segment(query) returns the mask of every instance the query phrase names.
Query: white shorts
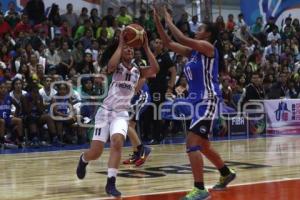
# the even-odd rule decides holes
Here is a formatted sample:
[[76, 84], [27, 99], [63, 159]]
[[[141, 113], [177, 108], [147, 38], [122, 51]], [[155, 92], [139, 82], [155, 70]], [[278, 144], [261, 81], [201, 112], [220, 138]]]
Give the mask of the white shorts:
[[99, 108], [95, 117], [95, 125], [93, 138], [92, 140], [102, 141], [102, 142], [106, 143], [109, 137], [112, 137], [112, 135], [117, 134], [121, 134], [125, 137], [123, 138], [126, 139], [128, 129], [128, 125], [129, 115], [127, 111], [116, 112], [107, 110], [101, 107], [102, 108]]

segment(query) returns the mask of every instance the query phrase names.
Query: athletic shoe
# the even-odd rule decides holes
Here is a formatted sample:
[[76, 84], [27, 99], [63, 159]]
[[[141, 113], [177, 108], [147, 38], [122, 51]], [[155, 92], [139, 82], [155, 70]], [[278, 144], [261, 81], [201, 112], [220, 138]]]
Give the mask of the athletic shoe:
[[143, 151], [143, 153], [142, 151], [139, 158], [135, 163], [135, 164], [137, 167], [140, 166], [145, 163], [148, 157], [151, 152], [151, 148], [149, 147], [144, 146]]
[[215, 186], [214, 185], [212, 189], [215, 190], [224, 190], [229, 183], [233, 181], [236, 177], [236, 174], [234, 170], [230, 169], [228, 170], [230, 170], [230, 174], [226, 176], [221, 176], [218, 183]]
[[39, 148], [40, 147], [40, 143], [38, 138], [36, 137], [35, 136], [32, 140], [31, 144], [29, 145], [34, 148]]
[[51, 145], [46, 141], [41, 141], [40, 144], [40, 146], [45, 147], [50, 147]]
[[134, 152], [131, 156], [130, 154], [131, 157], [123, 161], [123, 164], [134, 164], [140, 157], [139, 158], [139, 153], [138, 152]]
[[119, 197], [121, 196], [121, 192], [120, 192], [117, 190], [115, 185], [116, 181], [116, 177], [109, 177], [111, 178], [107, 178], [107, 183], [105, 189], [107, 194], [115, 197]]
[[8, 139], [5, 139], [4, 144], [4, 148], [9, 149], [18, 149], [18, 145], [14, 142]]
[[84, 179], [84, 178], [86, 174], [86, 165], [87, 167], [88, 163], [83, 162], [82, 157], [83, 157], [83, 153], [80, 157], [77, 168], [76, 173], [78, 178], [80, 179]]
[[181, 199], [184, 200], [206, 200], [210, 199], [210, 196], [208, 191], [206, 190], [208, 189], [201, 190], [195, 187], [194, 187], [192, 191], [191, 191], [183, 198]]

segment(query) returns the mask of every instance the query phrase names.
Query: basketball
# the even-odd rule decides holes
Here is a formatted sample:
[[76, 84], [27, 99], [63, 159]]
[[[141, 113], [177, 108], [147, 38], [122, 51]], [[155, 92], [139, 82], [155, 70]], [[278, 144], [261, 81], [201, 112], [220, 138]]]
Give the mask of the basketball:
[[137, 24], [131, 24], [127, 26], [126, 25], [124, 32], [124, 40], [127, 45], [134, 48], [138, 48], [142, 47], [142, 46], [144, 42], [144, 35], [145, 31], [143, 27]]

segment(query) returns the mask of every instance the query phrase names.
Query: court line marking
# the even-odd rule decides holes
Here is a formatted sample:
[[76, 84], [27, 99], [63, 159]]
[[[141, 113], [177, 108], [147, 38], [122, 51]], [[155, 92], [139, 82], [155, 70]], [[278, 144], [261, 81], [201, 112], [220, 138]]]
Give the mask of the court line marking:
[[[296, 137], [300, 137], [300, 135], [280, 135], [276, 136], [263, 137], [251, 138], [247, 138], [235, 139], [229, 140], [231, 139], [217, 140], [210, 140], [211, 143], [229, 143], [237, 141], [261, 140], [271, 138], [287, 138]], [[80, 149], [80, 148], [78, 149], [62, 150], [46, 151], [38, 152], [40, 151], [35, 152], [13, 153], [7, 153], [1, 154], [0, 152], [0, 155], [8, 156], [13, 155], [11, 156], [20, 155], [26, 155], [43, 154], [47, 154], [45, 153], [54, 154], [58, 154], [62, 152], [71, 152], [78, 151], [87, 150], [86, 148]], [[171, 144], [173, 143], [167, 144], [159, 144], [162, 145], [182, 145], [186, 143], [184, 142], [182, 143], [177, 143]], [[127, 147], [122, 147], [125, 149], [132, 148], [132, 146], [125, 146]], [[154, 146], [154, 147], [158, 145], [145, 145], [150, 147]], [[107, 147], [103, 149], [107, 149], [110, 147]], [[258, 153], [260, 153], [259, 151]]]
[[[228, 187], [229, 188], [244, 186], [250, 185], [254, 185], [268, 183], [273, 183], [284, 182], [298, 180], [300, 181], [300, 178], [284, 178], [282, 179], [268, 180], [264, 181], [250, 182], [246, 183], [234, 184]], [[158, 195], [163, 194], [175, 193], [182, 192], [186, 192], [190, 190], [174, 190], [176, 191], [171, 191], [151, 193], [145, 193], [136, 195], [128, 196], [123, 196], [120, 198], [130, 198], [142, 196]], [[112, 197], [99, 197], [101, 198], [96, 198], [86, 199], [89, 200], [105, 200], [116, 199]], [[209, 189], [213, 187], [213, 185], [209, 185], [205, 187]]]
[[[70, 158], [77, 158], [77, 160], [74, 160], [77, 162], [79, 158], [79, 155], [68, 156], [64, 155], [55, 157], [49, 157], [54, 155], [50, 155], [48, 156], [33, 157], [27, 158], [19, 158], [11, 159], [13, 158], [4, 159], [0, 159], [0, 162], [4, 162], [19, 161], [37, 160], [41, 160], [41, 161], [46, 159], [49, 160], [65, 159]], [[257, 153], [262, 154], [260, 153], [271, 154], [300, 154], [300, 152], [296, 151], [290, 152], [260, 152], [256, 151], [244, 152], [239, 152], [231, 151], [231, 154], [235, 154], [234, 153], [238, 154], [253, 153]], [[184, 153], [169, 154], [167, 153], [155, 153], [151, 155], [152, 157], [155, 156], [178, 156], [178, 155], [182, 156], [186, 156], [188, 154]], [[101, 155], [101, 158], [107, 158], [110, 156], [108, 155]], [[102, 159], [100, 159], [91, 162], [96, 162]], [[63, 153], [62, 151], [61, 153]], [[220, 154], [222, 154], [221, 152]], [[7, 155], [6, 153], [5, 155]], [[11, 155], [10, 153], [9, 155]], [[13, 155], [15, 155], [14, 153]]]
[[[6, 157], [22, 155], [26, 155], [45, 154], [61, 154], [67, 152], [74, 152], [86, 150], [87, 149], [74, 149], [70, 150], [61, 150], [53, 151], [33, 152], [16, 153], [12, 154], [1, 154], [0, 152], [0, 159], [1, 157], [1, 156]], [[258, 140], [268, 139], [268, 137], [258, 137], [260, 138], [249, 138], [230, 140], [223, 140], [211, 141], [211, 143], [215, 143], [219, 142], [224, 143], [229, 143], [237, 141]], [[282, 153], [280, 154], [300, 153], [300, 152], [256, 152], [258, 151], [250, 152], [236, 152], [232, 151], [232, 153]], [[11, 161], [33, 160], [38, 160], [42, 158], [46, 158], [49, 159], [49, 157], [47, 156], [41, 157], [41, 156], [37, 158], [31, 158], [13, 159], [8, 159]], [[299, 137], [299, 135], [289, 135], [287, 136], [279, 136], [269, 137], [270, 138], [286, 138]], [[186, 143], [178, 143], [174, 144], [159, 144], [163, 146], [168, 145], [182, 145]], [[160, 156], [166, 155], [169, 156], [175, 154], [154, 154]], [[68, 158], [71, 157], [78, 158], [79, 156], [80, 155], [76, 156], [68, 156]], [[122, 147], [125, 149], [131, 148], [133, 147], [129, 146], [127, 147]], [[151, 147], [154, 149], [156, 148], [151, 146], [153, 146], [154, 145], [145, 145]], [[9, 161], [1, 159], [0, 162], [7, 161]], [[184, 154], [185, 156], [185, 153], [178, 153], [180, 154]], [[106, 150], [110, 147], [106, 148], [104, 149]], [[64, 157], [59, 157], [60, 158], [66, 158]], [[55, 158], [56, 160], [58, 157]]]

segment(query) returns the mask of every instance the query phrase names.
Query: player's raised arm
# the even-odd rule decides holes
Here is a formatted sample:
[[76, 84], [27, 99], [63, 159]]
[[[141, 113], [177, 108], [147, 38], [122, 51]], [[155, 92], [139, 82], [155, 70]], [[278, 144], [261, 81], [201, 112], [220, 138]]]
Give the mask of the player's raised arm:
[[107, 70], [109, 74], [114, 72], [119, 64], [121, 59], [122, 52], [124, 43], [123, 33], [122, 31], [119, 37], [119, 44], [116, 50], [113, 55], [110, 59], [107, 66]]
[[[172, 34], [179, 43], [190, 48], [200, 52], [205, 55], [209, 57], [213, 57], [214, 55], [214, 47], [210, 42], [203, 40], [198, 39], [193, 39], [186, 36], [174, 25], [172, 18], [165, 7], [164, 7], [163, 11], [164, 11], [165, 20]], [[197, 34], [199, 34], [200, 30], [198, 30], [198, 31], [196, 34], [196, 38], [197, 38]], [[210, 37], [208, 34], [206, 37]]]
[[144, 42], [143, 47], [145, 51], [150, 66], [144, 69], [141, 69], [141, 73], [142, 77], [146, 78], [155, 77], [159, 70], [159, 65], [155, 57], [150, 49], [147, 36], [145, 32], [144, 37]]
[[154, 5], [154, 21], [156, 25], [157, 30], [163, 43], [166, 47], [179, 54], [186, 57], [189, 57], [192, 51], [192, 49], [190, 48], [173, 41], [170, 38], [165, 32], [163, 27], [161, 23], [155, 7]]

